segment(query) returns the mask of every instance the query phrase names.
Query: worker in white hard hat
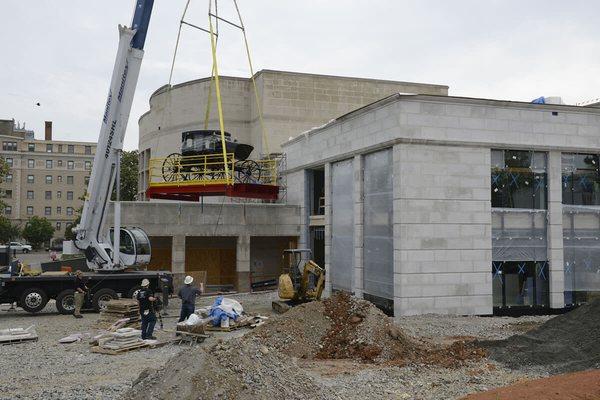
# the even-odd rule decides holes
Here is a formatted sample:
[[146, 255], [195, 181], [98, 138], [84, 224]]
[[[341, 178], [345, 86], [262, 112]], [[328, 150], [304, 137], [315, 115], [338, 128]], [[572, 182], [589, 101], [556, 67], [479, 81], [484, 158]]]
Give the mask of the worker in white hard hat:
[[136, 295], [136, 299], [138, 300], [141, 319], [141, 338], [144, 340], [148, 339], [155, 340], [157, 339], [153, 335], [154, 328], [157, 318], [154, 310], [153, 303], [156, 299], [153, 292], [150, 288], [150, 281], [147, 279], [142, 279], [141, 288]]
[[179, 322], [186, 320], [190, 315], [194, 313], [195, 309], [195, 304], [196, 296], [202, 294], [203, 290], [203, 285], [204, 284], [200, 283], [200, 288], [192, 286], [194, 280], [192, 276], [186, 276], [184, 280], [184, 286], [179, 289], [178, 296], [182, 302], [180, 315]]

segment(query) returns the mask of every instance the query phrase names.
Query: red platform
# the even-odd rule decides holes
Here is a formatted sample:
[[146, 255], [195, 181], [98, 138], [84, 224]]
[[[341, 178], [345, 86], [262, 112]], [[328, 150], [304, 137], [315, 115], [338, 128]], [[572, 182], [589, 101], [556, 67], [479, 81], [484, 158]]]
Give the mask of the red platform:
[[181, 185], [174, 184], [170, 185], [163, 184], [149, 187], [146, 192], [147, 197], [153, 199], [162, 199], [197, 202], [203, 196], [222, 196], [248, 198], [267, 200], [278, 200], [279, 187], [271, 185], [249, 184], [236, 183], [232, 185], [221, 184], [213, 185], [195, 185], [191, 184]]

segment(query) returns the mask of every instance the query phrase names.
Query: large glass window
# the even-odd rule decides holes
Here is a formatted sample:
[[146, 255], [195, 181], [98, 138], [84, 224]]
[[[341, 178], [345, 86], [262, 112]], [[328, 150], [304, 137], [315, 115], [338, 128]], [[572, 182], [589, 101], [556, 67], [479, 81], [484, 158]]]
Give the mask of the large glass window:
[[547, 160], [546, 153], [520, 150], [492, 150], [491, 191], [492, 207], [501, 208], [547, 209]]
[[563, 204], [580, 205], [600, 205], [600, 160], [598, 155], [594, 154], [584, 154], [564, 153], [562, 156], [562, 182]]
[[493, 303], [494, 307], [545, 307], [549, 306], [549, 265], [547, 261], [493, 261], [492, 267]]
[[331, 170], [331, 184], [332, 188], [331, 193], [332, 210], [331, 217], [332, 234], [331, 263], [331, 271], [330, 275], [332, 288], [336, 290], [352, 291], [354, 279], [354, 210], [353, 187], [354, 180], [353, 175], [353, 160], [351, 160], [333, 163]]
[[365, 155], [364, 163], [364, 269], [363, 273], [364, 293], [387, 299], [393, 299], [393, 193], [393, 176], [391, 172], [392, 158], [392, 153], [391, 149]]

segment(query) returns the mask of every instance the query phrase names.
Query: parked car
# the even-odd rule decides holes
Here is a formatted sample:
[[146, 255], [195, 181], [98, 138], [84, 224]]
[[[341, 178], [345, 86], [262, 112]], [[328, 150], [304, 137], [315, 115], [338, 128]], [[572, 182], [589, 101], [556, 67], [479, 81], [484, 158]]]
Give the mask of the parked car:
[[15, 251], [19, 252], [20, 251], [24, 253], [28, 253], [32, 251], [32, 247], [31, 245], [23, 244], [19, 242], [11, 242], [9, 243], [11, 251]]
[[46, 251], [53, 251], [62, 252], [63, 250], [63, 243], [61, 242], [57, 243], [55, 243], [50, 246], [51, 247], [46, 247]]

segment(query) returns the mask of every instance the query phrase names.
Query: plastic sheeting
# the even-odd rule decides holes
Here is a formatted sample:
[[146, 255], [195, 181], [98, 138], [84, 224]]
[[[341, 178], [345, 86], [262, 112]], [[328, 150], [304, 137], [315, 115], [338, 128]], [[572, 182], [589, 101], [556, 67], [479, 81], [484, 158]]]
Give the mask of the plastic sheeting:
[[[565, 292], [600, 292], [600, 207], [563, 205], [563, 237], [564, 259]], [[567, 296], [566, 303], [571, 304], [576, 300]], [[586, 295], [581, 300], [585, 301], [589, 300]]]
[[505, 209], [500, 209], [494, 208], [492, 211], [492, 256], [494, 261], [547, 261], [547, 214], [545, 210]]
[[353, 174], [353, 164], [352, 160], [337, 162], [332, 164], [331, 175], [331, 218], [332, 240], [330, 270], [330, 279], [333, 290], [353, 291], [354, 273], [354, 208], [353, 187], [354, 183]]
[[364, 263], [363, 280], [365, 293], [387, 299], [393, 299], [393, 204], [392, 150], [390, 149], [366, 155], [364, 161]]

